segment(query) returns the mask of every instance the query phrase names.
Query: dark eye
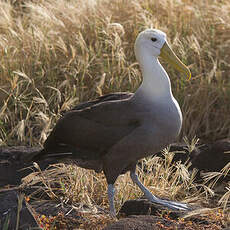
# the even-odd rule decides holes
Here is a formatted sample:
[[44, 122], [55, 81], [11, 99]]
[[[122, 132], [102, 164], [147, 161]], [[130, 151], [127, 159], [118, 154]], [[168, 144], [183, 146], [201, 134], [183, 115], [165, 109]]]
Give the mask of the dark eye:
[[152, 41], [154, 42], [158, 40], [154, 37], [152, 37], [151, 40]]

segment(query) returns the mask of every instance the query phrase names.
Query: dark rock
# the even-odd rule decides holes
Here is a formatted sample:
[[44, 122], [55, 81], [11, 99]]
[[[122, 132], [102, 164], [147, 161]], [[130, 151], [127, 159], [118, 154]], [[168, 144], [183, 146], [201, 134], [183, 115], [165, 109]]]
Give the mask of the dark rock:
[[219, 171], [230, 162], [230, 139], [223, 139], [210, 144], [204, 145], [198, 147], [199, 151], [193, 152], [191, 156], [192, 167], [197, 169], [211, 172], [214, 171]]
[[145, 199], [139, 199], [135, 200], [129, 200], [124, 203], [121, 208], [119, 212], [119, 216], [123, 216], [138, 215], [158, 215], [159, 212], [163, 210], [169, 212], [169, 216], [175, 219], [182, 216], [186, 214], [186, 212], [184, 211], [174, 211], [167, 209], [167, 207], [154, 203], [151, 202]]
[[166, 219], [162, 217], [146, 215], [142, 215], [138, 216], [133, 215], [126, 218], [121, 219], [118, 221], [109, 225], [102, 230], [149, 230], [172, 229], [187, 229], [185, 225], [183, 223], [179, 223], [176, 221], [168, 219]]
[[[17, 185], [21, 183], [21, 179], [33, 171], [28, 167], [32, 167], [32, 162], [26, 162], [26, 159], [31, 155], [36, 153], [42, 149], [39, 147], [30, 147], [22, 146], [6, 147], [2, 146], [1, 148], [0, 146], [0, 187], [7, 185]], [[45, 169], [49, 164], [54, 162], [48, 161], [44, 161], [38, 165], [42, 168], [40, 169]]]
[[[8, 228], [5, 229], [15, 229], [16, 227], [17, 221], [18, 205], [19, 193], [15, 191], [8, 191], [6, 192], [1, 192], [0, 195], [0, 229], [3, 229], [4, 224], [7, 222], [9, 223]], [[19, 229], [29, 229], [33, 227], [39, 227], [34, 218], [31, 212], [26, 205], [22, 194], [21, 200], [22, 198], [22, 205], [21, 210], [19, 216]]]
[[[175, 155], [173, 159], [173, 162], [178, 161], [182, 161], [180, 162], [184, 163], [189, 160], [191, 163], [190, 169], [196, 168], [199, 172], [203, 171], [204, 172], [218, 172], [224, 168], [229, 162], [230, 164], [230, 138], [226, 139], [225, 139], [217, 141], [213, 143], [208, 144], [204, 144], [196, 146], [192, 152], [190, 154], [186, 145], [187, 144], [178, 143], [180, 144], [172, 144], [170, 147], [170, 151], [175, 153]], [[157, 156], [164, 157], [161, 152], [160, 152], [156, 154]], [[225, 180], [229, 180], [230, 176], [226, 176]]]
[[[161, 215], [159, 216], [145, 215], [137, 215], [139, 216], [134, 215], [121, 219], [114, 223], [110, 224], [103, 229], [104, 230], [134, 230], [132, 229], [139, 230], [147, 230], [152, 229], [150, 230], [172, 229], [178, 229], [182, 230], [193, 229], [214, 229], [215, 224], [212, 220], [206, 219], [198, 215], [197, 217], [187, 218], [185, 222], [183, 219], [174, 219], [167, 215], [168, 214], [165, 215], [161, 213]], [[216, 226], [215, 230], [216, 229], [220, 230], [222, 226]]]
[[[173, 143], [172, 145], [171, 143], [169, 150], [170, 152], [174, 152], [175, 154], [173, 160], [173, 162], [180, 161], [183, 163], [185, 163], [190, 157], [189, 151], [187, 145], [183, 143]], [[193, 151], [194, 152], [198, 152], [199, 150], [198, 146], [197, 148], [196, 146]], [[156, 154], [159, 156], [163, 156], [161, 152]]]
[[[165, 225], [167, 221], [169, 226], [170, 224], [170, 222], [159, 217], [154, 216], [150, 216], [146, 215], [144, 216], [140, 215], [142, 216], [131, 216], [127, 218], [122, 219], [114, 223], [109, 225], [102, 230], [142, 230], [147, 230], [152, 229], [150, 230], [159, 229], [159, 226], [156, 226], [156, 224], [161, 224], [159, 223], [164, 222]], [[172, 225], [171, 226], [172, 228]]]

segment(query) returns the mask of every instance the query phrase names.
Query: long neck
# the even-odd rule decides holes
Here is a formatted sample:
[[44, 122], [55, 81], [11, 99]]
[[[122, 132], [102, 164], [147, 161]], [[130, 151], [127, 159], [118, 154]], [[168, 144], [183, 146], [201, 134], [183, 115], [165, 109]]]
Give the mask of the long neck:
[[170, 80], [166, 72], [156, 57], [151, 56], [146, 52], [145, 54], [140, 56], [138, 59], [140, 66], [143, 78], [143, 82], [142, 83], [136, 92], [135, 95], [136, 98], [140, 97], [144, 97], [152, 101], [158, 100], [160, 99], [172, 97], [171, 85]]

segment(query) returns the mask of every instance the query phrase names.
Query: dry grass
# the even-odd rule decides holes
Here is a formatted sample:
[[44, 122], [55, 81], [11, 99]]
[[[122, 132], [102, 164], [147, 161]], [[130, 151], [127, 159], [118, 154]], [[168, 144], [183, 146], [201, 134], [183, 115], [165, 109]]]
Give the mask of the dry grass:
[[[36, 193], [43, 194], [47, 194], [52, 199], [56, 199], [68, 202], [75, 203], [81, 202], [90, 206], [97, 204], [98, 205], [107, 206], [107, 184], [103, 174], [98, 174], [93, 171], [80, 168], [72, 164], [55, 164], [46, 169], [45, 171], [41, 171], [38, 165], [34, 166], [38, 169], [23, 180], [27, 186], [34, 186], [41, 182], [42, 186], [37, 186]], [[139, 168], [138, 173], [146, 186], [152, 190], [154, 194], [169, 199], [177, 199], [191, 202], [201, 200], [199, 196], [200, 192], [193, 183], [195, 171], [190, 175], [187, 169], [189, 167], [180, 163], [172, 164], [173, 154], [167, 152], [166, 161], [159, 157], [148, 158], [142, 161], [142, 167]], [[116, 183], [116, 206], [119, 209], [125, 200], [137, 198], [143, 195], [139, 188], [133, 185], [128, 174], [120, 176]]]
[[[175, 52], [185, 64], [189, 65], [192, 73], [192, 79], [189, 83], [169, 66], [165, 65], [172, 81], [173, 92], [182, 108], [184, 116], [184, 122], [181, 137], [186, 136], [190, 139], [196, 135], [202, 140], [213, 140], [230, 136], [230, 80], [229, 76], [230, 70], [230, 4], [228, 0], [215, 1], [211, 0], [165, 0], [161, 1], [153, 0], [118, 0], [114, 1], [100, 0], [77, 1], [73, 0], [51, 0], [25, 1], [21, 0], [7, 1], [0, 0], [0, 139], [0, 145], [41, 145], [62, 113], [81, 101], [92, 99], [105, 93], [120, 91], [135, 91], [141, 81], [141, 75], [134, 56], [133, 45], [138, 32], [149, 27], [155, 27], [167, 32], [170, 44]], [[140, 167], [139, 171], [140, 177], [144, 182], [155, 194], [168, 198], [177, 199], [190, 202], [198, 202], [202, 200], [207, 203], [212, 193], [211, 189], [219, 177], [229, 173], [229, 164], [222, 172], [206, 175], [207, 184], [200, 187], [193, 183], [194, 173], [190, 175], [187, 170], [187, 166], [180, 164], [170, 165], [173, 154], [169, 153], [165, 162], [157, 158], [143, 160], [150, 174], [144, 174]], [[37, 178], [44, 184], [40, 188], [48, 194], [50, 198], [74, 203], [80, 201], [92, 205], [97, 204], [107, 208], [106, 184], [103, 175], [84, 170], [71, 165], [63, 165], [57, 164], [44, 172], [36, 171]], [[117, 184], [116, 205], [118, 209], [125, 200], [141, 196], [140, 191], [129, 182], [128, 175], [120, 176]], [[228, 184], [223, 196], [219, 198], [220, 206], [226, 210], [229, 206], [230, 188]], [[52, 186], [58, 184], [57, 190]]]
[[[165, 149], [163, 153], [166, 159], [155, 157], [144, 159], [138, 167], [138, 173], [141, 180], [150, 190], [154, 194], [163, 198], [185, 202], [198, 207], [205, 207], [191, 212], [178, 221], [178, 223], [187, 226], [187, 229], [204, 229], [202, 223], [191, 223], [191, 217], [201, 217], [208, 222], [207, 229], [220, 229], [224, 226], [229, 226], [230, 222], [230, 217], [229, 213], [230, 207], [229, 184], [222, 193], [213, 200], [214, 192], [214, 183], [217, 183], [220, 178], [226, 176], [230, 169], [228, 164], [218, 175], [206, 175], [204, 184], [197, 184], [194, 180], [196, 176], [196, 170], [188, 172], [189, 163], [183, 164], [180, 162], [172, 162], [174, 154]], [[97, 174], [93, 171], [80, 168], [75, 165], [58, 164], [52, 165], [44, 171], [40, 170], [39, 166], [35, 163], [34, 172], [24, 178], [22, 186], [33, 188], [34, 192], [29, 194], [28, 200], [40, 200], [47, 199], [47, 196], [57, 204], [64, 205], [68, 205], [88, 221], [80, 223], [87, 229], [95, 229], [95, 225], [100, 229], [107, 223], [113, 221], [108, 213], [107, 184], [103, 174]], [[128, 174], [119, 177], [116, 183], [115, 205], [118, 211], [125, 201], [131, 199], [136, 199], [142, 197], [143, 195], [139, 188], [133, 184]], [[50, 225], [54, 218], [44, 217], [37, 218], [43, 223], [46, 222]], [[87, 206], [84, 208], [78, 204], [83, 204]], [[215, 205], [210, 204], [215, 200]], [[165, 219], [169, 218], [162, 214]], [[172, 224], [176, 222], [171, 219]], [[102, 213], [100, 209], [105, 209]]]
[[192, 80], [188, 82], [172, 70], [170, 66], [166, 66], [172, 80], [173, 91], [182, 108], [184, 116], [184, 125], [181, 136], [187, 136], [191, 138], [195, 135], [204, 140], [211, 140], [229, 136], [230, 117], [229, 117], [230, 105], [229, 101], [230, 95], [229, 65], [230, 51], [229, 1], [172, 1], [120, 1], [97, 0], [87, 1], [59, 0], [21, 1], [0, 1], [1, 14], [0, 19], [0, 102], [1, 106], [0, 115], [0, 144], [24, 144], [35, 145], [43, 143], [62, 111], [67, 110], [80, 101], [92, 99], [102, 94], [118, 91], [134, 91], [140, 83], [141, 75], [135, 60], [133, 49], [134, 40], [138, 32], [148, 27], [155, 27], [163, 30], [168, 34], [168, 38], [175, 52], [190, 68], [192, 72]]

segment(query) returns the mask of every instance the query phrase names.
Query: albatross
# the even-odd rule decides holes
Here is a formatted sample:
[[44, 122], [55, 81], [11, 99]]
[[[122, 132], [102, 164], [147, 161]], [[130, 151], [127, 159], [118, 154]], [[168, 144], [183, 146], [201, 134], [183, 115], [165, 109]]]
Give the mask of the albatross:
[[85, 102], [78, 105], [74, 108], [66, 113], [57, 123], [46, 140], [42, 151], [32, 158], [35, 161], [52, 157], [57, 159], [68, 158], [76, 159], [80, 166], [89, 169], [93, 169], [98, 172], [102, 171], [105, 175], [108, 186], [108, 198], [111, 215], [115, 216], [116, 212], [114, 204], [115, 189], [114, 184], [118, 176], [129, 171], [132, 180], [142, 191], [147, 199], [152, 202], [160, 204], [175, 210], [185, 210], [189, 209], [187, 204], [174, 201], [163, 200], [155, 196], [141, 183], [136, 172], [136, 167], [138, 160], [158, 152], [173, 142], [180, 132], [182, 124], [182, 114], [179, 105], [172, 93], [170, 80], [167, 73], [158, 60], [159, 56], [169, 63], [177, 70], [190, 78], [191, 76], [190, 70], [184, 65], [174, 53], [168, 44], [165, 33], [156, 29], [147, 29], [138, 34], [136, 39], [134, 49], [136, 58], [139, 64], [143, 78], [141, 85], [134, 93], [116, 93], [103, 96], [93, 101]]

